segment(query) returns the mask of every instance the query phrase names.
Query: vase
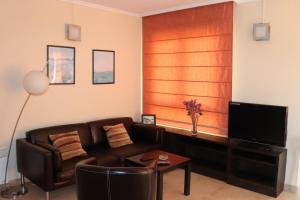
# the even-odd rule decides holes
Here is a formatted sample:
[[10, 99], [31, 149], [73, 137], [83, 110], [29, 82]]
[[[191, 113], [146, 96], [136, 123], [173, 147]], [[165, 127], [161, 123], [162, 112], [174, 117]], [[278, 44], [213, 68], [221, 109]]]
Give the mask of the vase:
[[192, 134], [195, 135], [197, 134], [197, 128], [198, 120], [199, 116], [197, 115], [193, 115], [192, 117], [191, 115], [192, 123]]

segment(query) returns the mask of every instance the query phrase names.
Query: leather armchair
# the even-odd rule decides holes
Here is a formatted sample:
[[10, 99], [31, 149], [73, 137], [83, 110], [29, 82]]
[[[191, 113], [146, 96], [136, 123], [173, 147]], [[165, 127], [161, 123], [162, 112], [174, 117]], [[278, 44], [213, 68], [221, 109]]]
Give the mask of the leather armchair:
[[77, 164], [76, 169], [76, 175], [77, 197], [78, 200], [121, 200], [125, 199], [136, 200], [155, 200], [156, 198], [157, 183], [156, 162], [154, 162], [148, 167], [109, 167], [93, 166], [86, 163], [91, 163], [90, 158]]

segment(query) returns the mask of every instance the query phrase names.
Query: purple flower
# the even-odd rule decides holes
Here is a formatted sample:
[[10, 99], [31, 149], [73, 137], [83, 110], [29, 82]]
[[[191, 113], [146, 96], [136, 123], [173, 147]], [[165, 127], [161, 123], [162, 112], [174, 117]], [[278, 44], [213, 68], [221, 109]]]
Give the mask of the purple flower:
[[194, 100], [192, 99], [189, 101], [184, 101], [183, 103], [185, 106], [187, 111], [187, 115], [190, 116], [194, 117], [196, 114], [201, 115], [202, 115], [201, 109], [201, 105], [199, 102], [197, 105], [197, 101], [195, 98]]

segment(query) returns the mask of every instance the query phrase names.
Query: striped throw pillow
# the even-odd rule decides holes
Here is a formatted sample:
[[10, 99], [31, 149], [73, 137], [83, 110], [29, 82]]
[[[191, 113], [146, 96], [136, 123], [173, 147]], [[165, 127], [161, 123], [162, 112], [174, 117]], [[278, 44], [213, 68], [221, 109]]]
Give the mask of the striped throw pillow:
[[52, 142], [53, 146], [54, 146], [60, 151], [62, 158], [62, 160], [66, 160], [79, 156], [83, 156], [88, 154], [83, 150], [77, 130], [72, 132], [49, 135], [49, 137]]
[[116, 148], [121, 147], [126, 145], [131, 144], [133, 143], [128, 134], [126, 129], [125, 128], [123, 124], [116, 124], [118, 125], [110, 126], [103, 126], [104, 130], [106, 131], [106, 135], [110, 146], [112, 148]]

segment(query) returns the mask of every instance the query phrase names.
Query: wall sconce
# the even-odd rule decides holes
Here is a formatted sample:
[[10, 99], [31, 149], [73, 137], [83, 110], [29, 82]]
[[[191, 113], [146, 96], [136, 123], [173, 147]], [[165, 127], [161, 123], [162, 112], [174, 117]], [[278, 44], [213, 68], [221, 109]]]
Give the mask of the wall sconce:
[[257, 23], [253, 25], [253, 39], [256, 41], [266, 41], [270, 40], [270, 24], [268, 23]]
[[77, 25], [71, 24], [67, 24], [67, 39], [73, 41], [81, 41], [81, 27]]
[[266, 41], [270, 40], [270, 23], [265, 23], [265, 0], [261, 0], [261, 23], [257, 23], [253, 24], [253, 40], [256, 41]]

